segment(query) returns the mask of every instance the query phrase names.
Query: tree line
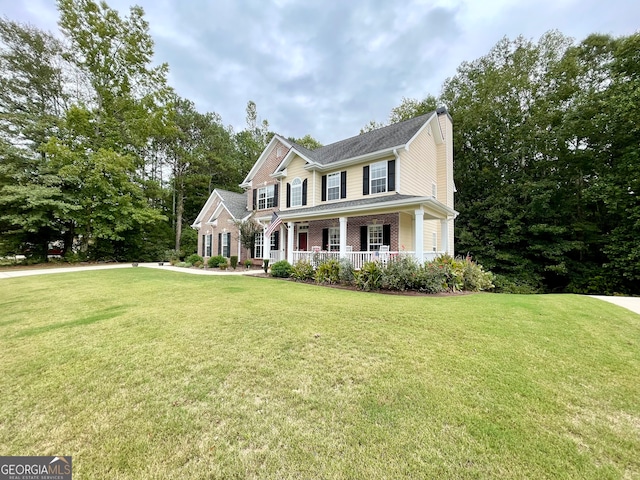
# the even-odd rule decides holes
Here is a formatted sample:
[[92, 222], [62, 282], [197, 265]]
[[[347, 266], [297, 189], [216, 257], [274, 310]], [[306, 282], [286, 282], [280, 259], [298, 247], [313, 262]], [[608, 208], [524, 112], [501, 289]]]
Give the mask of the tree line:
[[389, 122], [395, 122], [431, 111], [438, 105], [446, 105], [454, 121], [454, 179], [457, 190], [456, 251], [460, 254], [469, 254], [497, 275], [497, 283], [503, 290], [593, 293], [640, 293], [640, 71], [640, 33], [616, 38], [595, 33], [578, 43], [552, 30], [535, 42], [522, 38], [500, 40], [486, 55], [458, 67], [455, 75], [445, 81], [439, 96], [429, 95], [423, 99], [403, 99], [402, 104], [392, 110]]

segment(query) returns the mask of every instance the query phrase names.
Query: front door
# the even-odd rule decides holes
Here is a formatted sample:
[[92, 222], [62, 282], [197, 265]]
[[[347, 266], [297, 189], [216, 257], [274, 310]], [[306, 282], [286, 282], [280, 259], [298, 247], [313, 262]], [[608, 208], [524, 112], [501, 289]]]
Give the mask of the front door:
[[298, 235], [298, 250], [301, 251], [307, 251], [307, 237], [308, 233], [306, 232], [300, 232]]

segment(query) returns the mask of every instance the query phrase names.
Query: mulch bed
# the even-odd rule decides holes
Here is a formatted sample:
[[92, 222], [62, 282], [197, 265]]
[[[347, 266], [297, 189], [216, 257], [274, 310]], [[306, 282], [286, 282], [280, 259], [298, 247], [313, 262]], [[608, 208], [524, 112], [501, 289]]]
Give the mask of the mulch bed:
[[274, 277], [269, 274], [262, 273], [253, 275], [255, 277], [272, 279], [278, 281], [292, 282], [306, 284], [321, 287], [338, 289], [364, 293], [375, 293], [388, 295], [420, 297], [443, 297], [460, 296], [473, 294], [478, 292], [461, 291], [453, 292], [444, 292], [432, 294], [411, 290], [400, 291], [396, 290], [387, 290], [383, 289], [367, 292], [360, 290], [354, 286], [335, 284], [319, 284], [312, 280], [304, 281], [298, 281], [291, 278], [282, 278]]

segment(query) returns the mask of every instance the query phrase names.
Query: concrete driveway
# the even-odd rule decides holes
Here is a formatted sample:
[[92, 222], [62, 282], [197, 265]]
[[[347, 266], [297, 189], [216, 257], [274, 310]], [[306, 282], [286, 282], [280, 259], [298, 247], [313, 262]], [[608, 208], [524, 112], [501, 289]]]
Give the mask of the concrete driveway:
[[590, 297], [598, 299], [609, 302], [627, 309], [640, 315], [640, 297], [631, 297], [611, 296], [607, 296], [591, 295]]
[[[48, 268], [0, 271], [0, 279], [7, 278], [12, 278], [36, 275], [64, 273], [69, 272], [76, 272], [90, 270], [100, 270], [130, 268], [134, 268], [131, 263], [121, 264], [93, 265]], [[202, 275], [253, 275], [263, 273], [262, 269], [254, 269], [248, 270], [241, 268], [223, 271], [219, 269], [198, 269], [175, 267], [168, 265], [161, 266], [157, 263], [140, 263], [138, 267], [168, 270], [189, 274]]]

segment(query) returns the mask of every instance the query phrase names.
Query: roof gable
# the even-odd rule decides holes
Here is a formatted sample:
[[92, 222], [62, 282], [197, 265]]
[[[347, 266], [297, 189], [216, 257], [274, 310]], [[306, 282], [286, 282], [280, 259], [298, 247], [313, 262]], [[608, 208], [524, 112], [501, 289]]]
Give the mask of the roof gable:
[[282, 144], [289, 149], [291, 148], [291, 142], [278, 134], [274, 134], [271, 140], [240, 185], [241, 187], [248, 188], [252, 179], [264, 164], [273, 150], [277, 147], [279, 143]]
[[192, 225], [193, 228], [199, 228], [203, 221], [209, 222], [211, 218], [205, 219], [204, 216], [210, 210], [216, 200], [220, 200], [220, 205], [224, 207], [234, 219], [239, 220], [245, 218], [248, 213], [247, 208], [247, 197], [245, 192], [241, 194], [221, 189], [214, 189]]

